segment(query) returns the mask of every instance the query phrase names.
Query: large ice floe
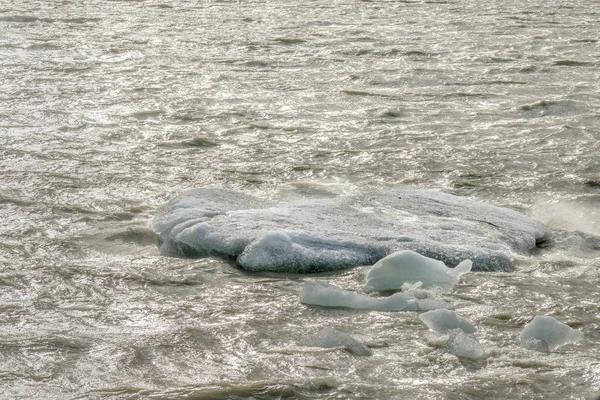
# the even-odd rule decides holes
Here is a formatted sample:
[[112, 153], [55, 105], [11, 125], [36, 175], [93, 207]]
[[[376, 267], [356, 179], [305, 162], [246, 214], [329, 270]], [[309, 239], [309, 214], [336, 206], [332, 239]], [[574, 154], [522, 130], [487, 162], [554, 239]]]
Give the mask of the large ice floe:
[[396, 293], [390, 296], [377, 298], [351, 292], [347, 291], [329, 283], [314, 281], [310, 281], [305, 283], [300, 293], [299, 298], [300, 302], [304, 304], [328, 307], [338, 307], [367, 310], [386, 311], [390, 312], [407, 311], [424, 311], [451, 308], [452, 305], [443, 301], [431, 298], [419, 298], [410, 292], [400, 293]]
[[235, 259], [239, 266], [247, 270], [301, 273], [337, 270], [360, 265], [370, 265], [399, 250], [409, 250], [442, 261], [452, 268], [468, 258], [472, 261], [474, 270], [508, 271], [513, 269], [513, 253], [527, 252], [550, 237], [550, 232], [543, 224], [514, 211], [435, 191], [417, 190], [385, 190], [332, 198], [276, 203], [229, 190], [204, 188], [188, 191], [168, 203], [154, 220], [153, 229], [162, 241], [161, 250], [162, 254], [186, 257], [221, 256]]
[[584, 334], [580, 331], [572, 328], [565, 324], [558, 321], [552, 317], [548, 316], [537, 316], [528, 324], [527, 324], [521, 333], [520, 338], [521, 347], [529, 350], [533, 350], [543, 352], [551, 352], [564, 345], [577, 342], [583, 340]]

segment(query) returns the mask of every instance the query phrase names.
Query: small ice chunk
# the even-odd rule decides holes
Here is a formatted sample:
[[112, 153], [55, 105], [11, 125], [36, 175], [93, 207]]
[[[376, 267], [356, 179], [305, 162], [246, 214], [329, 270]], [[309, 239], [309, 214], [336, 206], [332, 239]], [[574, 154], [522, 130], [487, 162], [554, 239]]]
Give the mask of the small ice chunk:
[[527, 324], [521, 333], [520, 338], [521, 347], [526, 349], [544, 352], [551, 352], [566, 344], [573, 343], [583, 340], [584, 334], [580, 331], [572, 328], [565, 324], [558, 321], [552, 317], [548, 316], [537, 316], [528, 324]]
[[328, 348], [342, 347], [352, 353], [358, 356], [372, 356], [372, 350], [365, 344], [346, 333], [331, 327], [326, 327], [309, 337], [306, 343], [307, 346], [315, 347]]
[[330, 307], [342, 307], [356, 309], [387, 311], [393, 312], [398, 311], [426, 311], [441, 308], [451, 308], [450, 304], [439, 300], [431, 299], [418, 299], [409, 293], [396, 293], [388, 297], [376, 298], [350, 292], [333, 285], [323, 282], [310, 281], [305, 283], [299, 297], [301, 303], [311, 305]]
[[452, 329], [448, 331], [449, 338], [446, 344], [448, 352], [457, 356], [460, 357], [477, 360], [485, 358], [485, 352], [483, 347], [479, 342], [472, 334], [466, 333], [461, 329]]
[[418, 317], [431, 329], [440, 334], [446, 334], [449, 330], [460, 329], [466, 333], [474, 333], [476, 329], [472, 323], [460, 316], [455, 311], [440, 309], [424, 312]]
[[422, 285], [422, 281], [419, 281], [414, 284], [404, 283], [401, 288], [402, 292], [410, 293], [412, 295], [419, 299], [422, 299], [430, 297], [430, 292], [426, 291], [427, 290], [420, 289]]
[[454, 268], [448, 268], [443, 262], [423, 256], [415, 252], [408, 250], [402, 250], [394, 253], [378, 261], [371, 269], [367, 277], [367, 286], [365, 290], [367, 293], [375, 291], [381, 292], [401, 289], [404, 284], [414, 284], [420, 281], [424, 287], [429, 286], [450, 286], [456, 283], [461, 275], [470, 271], [473, 263], [469, 260], [464, 260]]

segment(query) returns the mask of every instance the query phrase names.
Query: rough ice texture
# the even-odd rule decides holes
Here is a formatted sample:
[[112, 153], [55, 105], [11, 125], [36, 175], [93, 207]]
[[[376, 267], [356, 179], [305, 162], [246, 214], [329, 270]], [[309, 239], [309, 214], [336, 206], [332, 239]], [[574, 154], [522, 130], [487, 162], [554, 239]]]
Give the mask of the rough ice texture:
[[459, 357], [467, 358], [476, 360], [485, 358], [485, 351], [483, 347], [473, 335], [465, 332], [461, 329], [453, 329], [448, 331], [449, 338], [446, 344], [446, 347], [449, 352]]
[[457, 282], [461, 275], [470, 271], [473, 263], [469, 260], [465, 260], [461, 262], [454, 268], [449, 268], [442, 262], [419, 254], [409, 250], [403, 250], [394, 253], [380, 260], [372, 267], [367, 276], [367, 286], [365, 290], [370, 293], [374, 291], [381, 292], [396, 290], [400, 290], [405, 284], [415, 284], [420, 281], [423, 287], [434, 286], [450, 286]]
[[299, 297], [300, 302], [304, 304], [328, 307], [340, 307], [356, 309], [372, 310], [393, 312], [402, 311], [425, 311], [443, 308], [452, 308], [451, 304], [439, 300], [427, 298], [422, 300], [409, 293], [396, 293], [388, 297], [383, 297], [377, 298], [350, 292], [333, 285], [324, 282], [310, 281], [305, 283]]
[[438, 309], [422, 313], [419, 317], [430, 329], [440, 334], [445, 334], [449, 331], [455, 329], [460, 329], [466, 333], [474, 333], [476, 330], [475, 326], [470, 322], [464, 318], [460, 316], [454, 311], [450, 310]]
[[551, 352], [566, 344], [573, 343], [583, 340], [584, 334], [580, 331], [572, 328], [565, 324], [558, 321], [552, 317], [546, 316], [536, 316], [522, 331], [520, 337], [521, 347], [526, 349], [544, 352]]
[[527, 252], [550, 237], [550, 232], [540, 223], [514, 211], [435, 191], [413, 190], [397, 190], [377, 191], [351, 196], [284, 203], [274, 203], [233, 191], [221, 189], [196, 189], [187, 192], [169, 202], [155, 219], [153, 227], [162, 240], [161, 250], [163, 254], [188, 257], [197, 257], [217, 255], [235, 259], [240, 267], [253, 271], [269, 271], [301, 273], [336, 270], [361, 265], [369, 265], [398, 250], [410, 250], [441, 261], [452, 267], [467, 259], [472, 260], [474, 270], [509, 271], [513, 269], [512, 252]]
[[305, 344], [308, 346], [315, 347], [330, 348], [341, 347], [358, 356], [372, 356], [372, 350], [365, 344], [346, 333], [331, 327], [325, 327], [313, 335], [309, 336]]

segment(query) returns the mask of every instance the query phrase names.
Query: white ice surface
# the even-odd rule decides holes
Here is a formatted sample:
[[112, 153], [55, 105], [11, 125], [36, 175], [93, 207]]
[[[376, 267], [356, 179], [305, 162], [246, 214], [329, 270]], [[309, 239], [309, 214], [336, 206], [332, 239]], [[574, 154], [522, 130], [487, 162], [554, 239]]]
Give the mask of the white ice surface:
[[449, 330], [460, 329], [466, 333], [474, 333], [476, 330], [475, 326], [470, 322], [464, 318], [460, 316], [454, 311], [450, 310], [439, 309], [437, 310], [433, 310], [420, 314], [419, 317], [430, 329], [440, 334], [446, 334]]
[[341, 347], [358, 356], [372, 356], [372, 350], [365, 344], [346, 333], [331, 327], [325, 327], [316, 333], [308, 337], [305, 343], [305, 345], [313, 347], [332, 348]]
[[449, 352], [459, 357], [467, 358], [475, 360], [482, 359], [486, 357], [484, 348], [473, 335], [465, 332], [461, 329], [453, 329], [448, 331], [449, 338], [446, 344], [446, 347]]
[[456, 283], [461, 275], [471, 270], [472, 264], [470, 260], [465, 260], [460, 263], [454, 268], [447, 268], [443, 262], [423, 256], [410, 250], [404, 250], [392, 254], [378, 261], [371, 269], [367, 277], [367, 285], [365, 291], [370, 292], [376, 291], [381, 292], [401, 289], [403, 285], [421, 282], [423, 287], [434, 286], [451, 286]]
[[520, 336], [521, 347], [531, 350], [546, 352], [551, 352], [566, 344], [573, 343], [583, 340], [584, 334], [580, 331], [572, 328], [565, 324], [558, 321], [552, 317], [548, 316], [536, 316], [530, 323], [525, 326]]
[[525, 252], [535, 247], [537, 242], [548, 239], [551, 233], [540, 223], [514, 211], [435, 191], [413, 190], [374, 191], [357, 195], [283, 203], [274, 203], [225, 189], [194, 189], [172, 200], [162, 208], [154, 221], [153, 228], [162, 241], [161, 252], [167, 255], [198, 257], [217, 255], [235, 259], [239, 266], [247, 270], [301, 273], [336, 270], [361, 265], [371, 265], [397, 250], [412, 250], [454, 266], [464, 259], [471, 259], [475, 270], [509, 271], [513, 269], [512, 252]]
[[299, 297], [300, 302], [304, 304], [328, 307], [340, 307], [356, 309], [372, 310], [393, 312], [402, 311], [425, 311], [443, 308], [452, 308], [451, 304], [438, 300], [429, 298], [421, 299], [417, 298], [408, 292], [406, 293], [396, 293], [388, 297], [381, 297], [377, 298], [350, 292], [328, 283], [315, 281], [310, 281], [305, 283]]

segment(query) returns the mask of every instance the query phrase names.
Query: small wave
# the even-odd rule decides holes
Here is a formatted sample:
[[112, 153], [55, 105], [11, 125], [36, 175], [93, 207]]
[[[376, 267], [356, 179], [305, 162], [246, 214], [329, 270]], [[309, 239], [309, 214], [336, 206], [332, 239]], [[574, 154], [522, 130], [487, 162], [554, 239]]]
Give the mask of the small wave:
[[563, 116], [576, 115], [584, 113], [587, 111], [587, 106], [583, 103], [571, 100], [544, 100], [546, 99], [537, 102], [520, 106], [519, 109], [524, 112], [533, 113], [540, 117], [547, 116]]

